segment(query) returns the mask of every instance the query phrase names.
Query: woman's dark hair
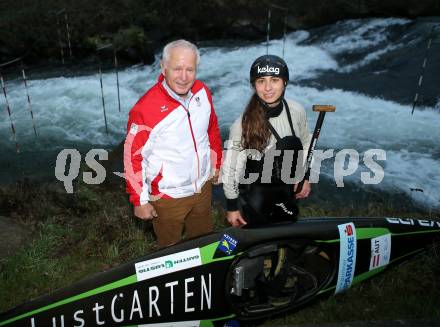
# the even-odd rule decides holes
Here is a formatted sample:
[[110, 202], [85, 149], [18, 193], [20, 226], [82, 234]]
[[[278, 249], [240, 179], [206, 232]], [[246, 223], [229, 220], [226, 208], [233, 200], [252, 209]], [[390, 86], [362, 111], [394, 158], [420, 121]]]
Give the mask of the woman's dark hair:
[[249, 102], [243, 114], [242, 121], [242, 139], [241, 144], [244, 149], [255, 149], [261, 152], [267, 147], [271, 134], [266, 116], [266, 114], [259, 101], [256, 93], [254, 93]]

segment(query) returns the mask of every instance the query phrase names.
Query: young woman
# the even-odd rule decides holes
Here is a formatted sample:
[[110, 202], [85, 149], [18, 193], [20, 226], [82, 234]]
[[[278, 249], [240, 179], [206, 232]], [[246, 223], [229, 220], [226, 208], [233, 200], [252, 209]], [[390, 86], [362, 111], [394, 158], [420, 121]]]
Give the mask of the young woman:
[[[237, 227], [244, 225], [256, 226], [279, 221], [294, 220], [299, 213], [295, 199], [305, 198], [310, 194], [311, 188], [303, 169], [311, 137], [307, 122], [305, 110], [299, 103], [284, 98], [285, 89], [289, 79], [288, 67], [282, 58], [272, 55], [265, 55], [256, 59], [250, 68], [250, 82], [255, 91], [243, 113], [233, 124], [230, 129], [229, 143], [222, 169], [223, 188], [227, 199], [227, 218], [230, 224]], [[305, 182], [301, 190], [296, 192], [297, 185], [304, 175]]]

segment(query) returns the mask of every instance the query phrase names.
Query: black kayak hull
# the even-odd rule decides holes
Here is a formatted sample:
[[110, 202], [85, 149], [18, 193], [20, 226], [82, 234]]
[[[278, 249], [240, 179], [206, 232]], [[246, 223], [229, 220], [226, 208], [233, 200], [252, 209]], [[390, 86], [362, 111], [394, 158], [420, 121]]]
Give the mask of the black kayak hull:
[[0, 326], [88, 326], [92, 325], [119, 326], [144, 326], [160, 324], [164, 326], [216, 326], [233, 325], [235, 320], [250, 320], [264, 318], [302, 306], [320, 295], [343, 292], [351, 286], [375, 275], [390, 265], [401, 261], [424, 250], [440, 238], [440, 222], [432, 220], [389, 218], [327, 218], [303, 218], [294, 223], [277, 224], [269, 227], [254, 229], [243, 229], [231, 228], [177, 244], [136, 259], [108, 271], [97, 274], [70, 286], [33, 300], [0, 314]]

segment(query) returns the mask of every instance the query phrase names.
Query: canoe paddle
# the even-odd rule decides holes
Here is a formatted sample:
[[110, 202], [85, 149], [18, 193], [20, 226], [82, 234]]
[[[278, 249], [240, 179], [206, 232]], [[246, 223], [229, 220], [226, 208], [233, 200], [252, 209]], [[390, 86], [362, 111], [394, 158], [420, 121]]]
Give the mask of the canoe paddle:
[[[336, 109], [336, 107], [331, 105], [313, 105], [312, 110], [319, 113], [319, 114], [313, 134], [308, 151], [306, 164], [305, 167], [305, 176], [309, 175], [311, 168], [311, 162], [313, 157], [313, 153], [318, 139], [320, 134], [325, 115], [328, 112], [334, 112]], [[299, 193], [302, 189], [305, 181], [304, 177], [298, 185], [295, 193]]]

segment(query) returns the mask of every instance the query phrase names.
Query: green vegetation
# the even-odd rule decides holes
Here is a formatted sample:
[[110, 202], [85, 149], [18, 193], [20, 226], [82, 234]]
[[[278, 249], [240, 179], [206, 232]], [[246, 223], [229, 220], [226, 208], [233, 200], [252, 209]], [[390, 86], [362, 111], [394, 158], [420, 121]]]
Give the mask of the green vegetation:
[[97, 189], [87, 188], [80, 185], [79, 190], [74, 196], [66, 195], [64, 189], [46, 185], [35, 187], [28, 185], [24, 187], [19, 184], [13, 187], [5, 187], [0, 190], [1, 214], [14, 217], [30, 227], [34, 236], [31, 242], [14, 256], [0, 260], [0, 310], [2, 310], [58, 288], [72, 283], [92, 273], [105, 270], [122, 263], [134, 257], [150, 252], [154, 245], [152, 234], [143, 232], [144, 227], [130, 216], [128, 204], [123, 192], [102, 192]]
[[[61, 186], [18, 183], [14, 185], [0, 187], [0, 215], [11, 217], [24, 223], [32, 230], [33, 236], [28, 245], [12, 256], [0, 259], [0, 312], [58, 288], [66, 286], [96, 272], [103, 271], [155, 250], [155, 243], [150, 223], [143, 223], [134, 218], [122, 185], [92, 186], [81, 184], [75, 186], [75, 195], [68, 195]], [[375, 278], [357, 285], [344, 294], [334, 297], [324, 298], [298, 311], [279, 316], [261, 323], [272, 325], [335, 322], [351, 320], [418, 319], [440, 319], [440, 260], [438, 249], [434, 249], [428, 253], [421, 255], [402, 265], [392, 268]], [[324, 210], [312, 205], [303, 209], [303, 214], [308, 216], [321, 215], [336, 216], [351, 215], [374, 216], [388, 215], [399, 216], [427, 217], [427, 213], [392, 212], [383, 205], [372, 203], [370, 208], [357, 211], [354, 207], [335, 210]], [[226, 227], [223, 210], [217, 203], [214, 207], [215, 225], [216, 231]]]

